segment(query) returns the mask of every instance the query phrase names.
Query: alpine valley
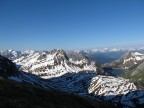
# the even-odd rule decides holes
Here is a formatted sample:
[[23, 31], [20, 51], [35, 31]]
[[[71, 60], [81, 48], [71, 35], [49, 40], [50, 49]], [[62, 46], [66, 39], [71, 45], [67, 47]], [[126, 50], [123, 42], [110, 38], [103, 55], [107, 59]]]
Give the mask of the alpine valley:
[[[32, 50], [22, 51], [8, 50], [0, 52], [0, 77], [1, 75], [0, 84], [0, 88], [1, 94], [0, 101], [0, 107], [6, 107], [9, 103], [9, 107], [18, 108], [30, 107], [43, 108], [100, 108], [144, 108], [144, 78], [143, 74], [144, 70], [144, 49], [129, 49], [115, 48], [113, 49], [107, 49], [99, 50], [95, 49], [89, 50], [81, 50], [65, 51], [61, 49], [55, 49], [51, 51], [38, 51]], [[121, 77], [119, 76], [115, 77], [108, 72], [107, 69], [114, 69], [117, 68], [125, 70], [125, 72]]]

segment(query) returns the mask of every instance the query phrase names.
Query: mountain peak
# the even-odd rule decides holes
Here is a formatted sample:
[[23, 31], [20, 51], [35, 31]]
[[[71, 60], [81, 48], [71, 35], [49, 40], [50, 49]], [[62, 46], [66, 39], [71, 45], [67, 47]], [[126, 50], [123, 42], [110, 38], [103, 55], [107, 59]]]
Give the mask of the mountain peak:
[[87, 72], [92, 72], [102, 74], [104, 74], [104, 72], [101, 66], [95, 62], [90, 60], [86, 57], [77, 53], [71, 52], [70, 51], [68, 52], [61, 49], [55, 49], [49, 52], [44, 51], [42, 52], [38, 52], [30, 54], [23, 55], [18, 58], [15, 59], [14, 62], [20, 65], [21, 65], [21, 70], [31, 73], [41, 76], [43, 78], [57, 77], [62, 75], [66, 73], [70, 73]]
[[104, 64], [104, 66], [109, 67], [114, 67], [118, 68], [129, 69], [133, 67], [138, 66], [136, 65], [140, 63], [143, 62], [144, 58], [144, 54], [143, 54], [136, 52], [132, 53], [134, 52], [126, 52], [121, 58], [115, 61], [110, 63]]

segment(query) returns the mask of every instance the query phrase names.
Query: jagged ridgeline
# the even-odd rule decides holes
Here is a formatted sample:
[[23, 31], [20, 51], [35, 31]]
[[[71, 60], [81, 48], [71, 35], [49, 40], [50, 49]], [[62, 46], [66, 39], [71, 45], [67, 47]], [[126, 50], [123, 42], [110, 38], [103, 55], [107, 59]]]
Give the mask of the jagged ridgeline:
[[56, 50], [49, 51], [51, 52], [45, 51], [40, 52], [36, 51], [30, 53], [24, 54], [23, 54], [17, 58], [13, 59], [15, 60], [13, 61], [22, 67], [20, 69], [27, 72], [37, 75], [41, 76], [43, 78], [47, 78], [60, 76], [66, 73], [76, 73], [81, 72], [90, 73], [105, 74], [104, 71], [101, 66], [97, 63], [88, 59], [87, 57], [74, 52], [67, 51], [55, 49]]
[[113, 62], [104, 64], [104, 66], [109, 67], [117, 68], [128, 69], [132, 69], [137, 66], [144, 61], [144, 54], [138, 53], [139, 52], [131, 53], [133, 52], [128, 52], [126, 53], [119, 59]]

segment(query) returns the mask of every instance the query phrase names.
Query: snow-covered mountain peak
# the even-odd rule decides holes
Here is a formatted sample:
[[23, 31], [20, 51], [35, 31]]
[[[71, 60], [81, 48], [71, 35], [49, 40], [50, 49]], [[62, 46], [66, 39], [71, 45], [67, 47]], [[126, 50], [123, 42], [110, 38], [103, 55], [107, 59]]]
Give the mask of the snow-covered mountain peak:
[[47, 51], [39, 52], [35, 52], [27, 54], [24, 54], [19, 57], [13, 61], [17, 64], [20, 65], [21, 65], [21, 70], [35, 74], [40, 76], [44, 78], [57, 77], [62, 75], [66, 73], [70, 73], [87, 72], [93, 72], [101, 74], [104, 74], [104, 72], [101, 66], [95, 62], [91, 61], [86, 57], [74, 52], [69, 52], [62, 50], [56, 49], [49, 52]]
[[144, 59], [144, 54], [142, 54], [138, 52], [126, 52], [121, 58], [111, 63], [104, 64], [104, 66], [109, 67], [113, 67], [127, 69], [134, 67], [138, 64], [142, 63]]
[[133, 60], [140, 61], [138, 60], [143, 60], [144, 58], [144, 54], [142, 54], [137, 52], [131, 53], [133, 52], [129, 52], [125, 53], [125, 54], [122, 58], [124, 57], [125, 61]]
[[23, 53], [21, 54], [32, 54], [38, 51], [34, 50], [25, 50], [21, 52]]
[[[129, 83], [131, 82], [127, 79], [125, 79], [121, 77], [116, 78], [111, 76], [106, 76], [98, 75], [92, 79], [91, 84], [89, 88], [89, 93], [93, 93], [100, 96], [114, 96], [122, 94], [127, 94], [128, 92], [137, 90], [137, 88], [134, 83]], [[96, 90], [98, 91], [95, 91]]]
[[113, 48], [108, 51], [114, 52], [123, 51], [124, 51], [124, 48]]
[[132, 54], [135, 56], [144, 56], [144, 54], [138, 53], [140, 52], [136, 52]]
[[10, 52], [15, 50], [9, 49], [7, 50]]
[[85, 50], [74, 50], [74, 52], [81, 53], [79, 52], [92, 53], [99, 53], [112, 52], [136, 52], [137, 51], [144, 52], [144, 48], [143, 47], [139, 48], [127, 48], [118, 47], [114, 48], [103, 48], [95, 49], [97, 48]]
[[0, 54], [1, 55], [7, 58], [13, 59], [21, 55], [21, 51], [17, 51], [10, 49], [9, 50], [1, 51]]

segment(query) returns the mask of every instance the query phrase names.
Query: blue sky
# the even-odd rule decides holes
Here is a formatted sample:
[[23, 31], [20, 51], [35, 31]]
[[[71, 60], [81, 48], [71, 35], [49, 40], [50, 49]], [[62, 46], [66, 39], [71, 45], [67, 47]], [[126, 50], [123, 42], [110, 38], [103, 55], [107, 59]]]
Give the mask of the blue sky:
[[106, 47], [131, 46], [137, 46], [144, 45], [144, 0], [0, 0], [0, 50], [11, 49], [19, 50], [30, 49], [47, 50], [55, 48], [66, 49], [89, 48]]

